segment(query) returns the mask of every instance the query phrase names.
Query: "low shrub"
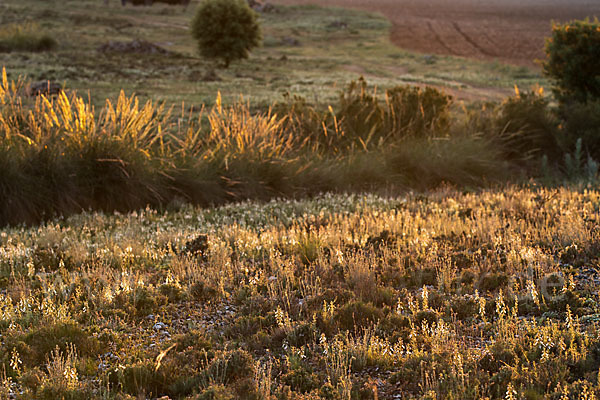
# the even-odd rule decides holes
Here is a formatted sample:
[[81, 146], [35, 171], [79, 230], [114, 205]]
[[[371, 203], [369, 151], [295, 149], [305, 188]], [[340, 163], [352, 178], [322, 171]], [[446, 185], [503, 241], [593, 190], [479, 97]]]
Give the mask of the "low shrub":
[[52, 50], [57, 46], [56, 40], [46, 33], [42, 32], [38, 25], [29, 23], [30, 24], [8, 24], [0, 29], [0, 53], [16, 51], [25, 52], [38, 52]]
[[544, 154], [553, 157], [561, 154], [559, 145], [558, 120], [554, 112], [549, 106], [549, 99], [543, 95], [543, 90], [535, 91], [517, 92], [515, 96], [507, 98], [500, 106], [499, 110], [500, 114], [495, 122], [497, 137], [501, 143], [505, 154], [510, 159], [523, 159], [538, 154]]
[[558, 137], [559, 144], [564, 153], [573, 151], [577, 145], [577, 140], [581, 139], [584, 152], [596, 160], [600, 160], [600, 99], [596, 100], [589, 100], [585, 103], [575, 102], [561, 105], [559, 109], [559, 114], [562, 121], [562, 129]]
[[383, 100], [379, 99], [376, 90], [369, 91], [367, 81], [362, 77], [356, 81], [352, 81], [346, 89], [340, 93], [338, 105], [327, 110], [320, 110], [316, 107], [308, 104], [304, 98], [287, 94], [284, 101], [274, 105], [274, 113], [284, 118], [284, 127], [293, 131], [299, 143], [309, 144], [311, 148], [328, 152], [339, 152], [349, 149], [371, 149], [408, 137], [421, 137], [444, 136], [449, 133], [450, 124], [449, 109], [453, 98], [430, 86], [424, 89], [408, 86], [398, 86], [386, 91]]
[[452, 101], [452, 97], [432, 87], [423, 88], [411, 86], [399, 86], [386, 91], [386, 102], [390, 121], [391, 129], [395, 136], [447, 136], [450, 126], [450, 116], [449, 112]]

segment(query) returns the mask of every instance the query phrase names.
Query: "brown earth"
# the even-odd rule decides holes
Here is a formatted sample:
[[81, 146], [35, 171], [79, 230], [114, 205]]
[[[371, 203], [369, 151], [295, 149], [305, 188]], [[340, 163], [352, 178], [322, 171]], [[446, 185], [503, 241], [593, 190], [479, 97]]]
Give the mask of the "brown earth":
[[537, 60], [543, 59], [545, 38], [551, 35], [551, 21], [563, 22], [588, 17], [600, 16], [600, 1], [594, 0], [408, 0], [275, 0], [280, 4], [314, 4], [349, 7], [379, 12], [385, 16], [392, 22], [391, 41], [401, 48], [426, 53], [461, 56], [489, 60], [496, 60], [519, 65], [534, 66]]

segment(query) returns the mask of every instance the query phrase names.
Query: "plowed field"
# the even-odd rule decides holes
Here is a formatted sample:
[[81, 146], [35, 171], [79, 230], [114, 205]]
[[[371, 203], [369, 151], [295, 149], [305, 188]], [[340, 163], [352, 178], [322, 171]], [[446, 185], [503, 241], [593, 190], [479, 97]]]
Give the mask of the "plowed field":
[[600, 16], [600, 1], [580, 0], [366, 0], [275, 0], [278, 4], [314, 4], [350, 7], [379, 12], [389, 18], [393, 25], [391, 32], [391, 40], [401, 48], [426, 53], [461, 56], [500, 61], [522, 65], [536, 65], [535, 60], [544, 58], [544, 39], [551, 34], [551, 21], [565, 21], [587, 17]]

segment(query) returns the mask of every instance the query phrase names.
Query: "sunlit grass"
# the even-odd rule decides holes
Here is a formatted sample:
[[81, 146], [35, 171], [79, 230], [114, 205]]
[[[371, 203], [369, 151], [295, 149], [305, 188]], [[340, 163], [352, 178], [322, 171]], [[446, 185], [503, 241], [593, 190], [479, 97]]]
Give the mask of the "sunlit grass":
[[[147, 209], [128, 214], [84, 213], [31, 228], [20, 227], [0, 230], [0, 362], [3, 366], [3, 393], [22, 393], [23, 398], [70, 395], [76, 398], [112, 398], [118, 395], [185, 398], [215, 393], [236, 398], [310, 394], [314, 399], [385, 398], [506, 398], [507, 391], [519, 396], [578, 396], [582, 391], [597, 395], [598, 302], [594, 266], [598, 261], [596, 220], [600, 199], [597, 191], [510, 189], [463, 194], [448, 190], [388, 199], [372, 195], [320, 196], [312, 200], [248, 202], [212, 209], [185, 207], [176, 212], [160, 213]], [[190, 241], [206, 234], [205, 244], [191, 251]], [[313, 256], [307, 258], [308, 236]]]

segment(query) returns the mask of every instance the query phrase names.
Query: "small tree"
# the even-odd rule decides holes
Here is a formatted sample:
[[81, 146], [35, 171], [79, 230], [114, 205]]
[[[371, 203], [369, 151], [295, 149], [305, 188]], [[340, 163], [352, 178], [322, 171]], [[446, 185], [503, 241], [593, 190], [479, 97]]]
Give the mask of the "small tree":
[[592, 23], [588, 20], [582, 21], [574, 21], [563, 24], [554, 24], [551, 38], [547, 40], [546, 47], [547, 59], [544, 65], [544, 73], [556, 82], [554, 91], [557, 98], [562, 104], [574, 101], [583, 102], [600, 99], [600, 23], [596, 18]]
[[261, 39], [261, 33], [256, 14], [248, 5], [245, 0], [203, 0], [192, 22], [191, 30], [193, 36], [198, 42], [200, 54], [205, 57], [222, 60], [225, 68], [229, 66], [230, 62], [248, 57], [250, 50], [258, 46]]

